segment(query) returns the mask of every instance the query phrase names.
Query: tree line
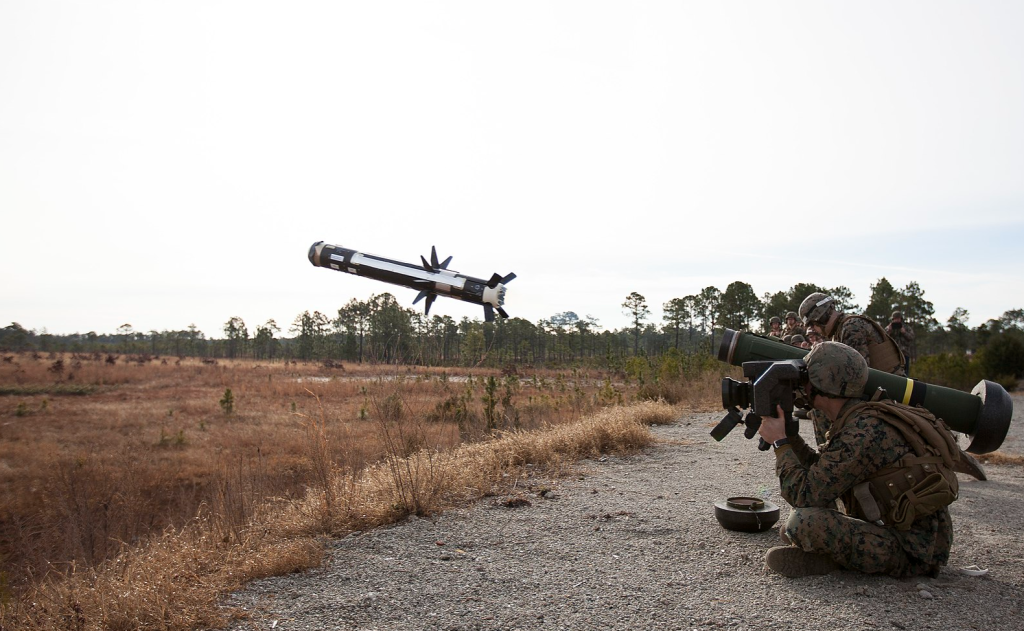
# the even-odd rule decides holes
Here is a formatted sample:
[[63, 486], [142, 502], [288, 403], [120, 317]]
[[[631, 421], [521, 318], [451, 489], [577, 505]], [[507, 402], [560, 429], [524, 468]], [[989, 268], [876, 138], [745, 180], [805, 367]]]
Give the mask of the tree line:
[[618, 367], [630, 356], [659, 356], [671, 349], [687, 353], [715, 353], [716, 331], [726, 328], [766, 332], [770, 318], [795, 311], [806, 296], [819, 290], [832, 296], [840, 310], [868, 315], [885, 326], [896, 309], [917, 334], [917, 355], [952, 353], [969, 355], [996, 342], [1015, 346], [1024, 327], [1024, 310], [1016, 309], [971, 328], [969, 311], [959, 306], [943, 323], [936, 319], [933, 305], [917, 281], [899, 289], [883, 277], [870, 286], [870, 298], [863, 310], [853, 301], [853, 293], [845, 286], [828, 288], [809, 283], [798, 283], [786, 290], [757, 295], [750, 284], [737, 280], [722, 290], [714, 286], [664, 303], [661, 322], [653, 322], [645, 296], [632, 291], [620, 305], [630, 324], [617, 330], [604, 330], [597, 319], [566, 310], [534, 323], [518, 317], [491, 322], [440, 315], [426, 316], [413, 308], [402, 307], [391, 293], [374, 294], [365, 300], [352, 299], [334, 314], [304, 311], [296, 316], [286, 332], [272, 319], [251, 329], [241, 317], [233, 316], [222, 326], [222, 337], [207, 336], [193, 325], [178, 331], [137, 331], [126, 323], [111, 334], [82, 334], [58, 335], [28, 330], [16, 322], [0, 330], [0, 349], [78, 352], [113, 352], [158, 355], [322, 361], [326, 360], [431, 365], [552, 365], [585, 364]]

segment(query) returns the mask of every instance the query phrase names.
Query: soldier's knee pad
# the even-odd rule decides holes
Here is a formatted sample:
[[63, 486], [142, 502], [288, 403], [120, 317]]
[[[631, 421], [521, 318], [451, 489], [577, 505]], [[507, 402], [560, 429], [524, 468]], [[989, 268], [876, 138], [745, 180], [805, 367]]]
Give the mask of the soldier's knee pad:
[[831, 509], [815, 507], [808, 507], [804, 508], [792, 508], [783, 529], [785, 533], [790, 539], [795, 541], [799, 538], [800, 534], [808, 528], [813, 528], [816, 521], [819, 521], [819, 517]]

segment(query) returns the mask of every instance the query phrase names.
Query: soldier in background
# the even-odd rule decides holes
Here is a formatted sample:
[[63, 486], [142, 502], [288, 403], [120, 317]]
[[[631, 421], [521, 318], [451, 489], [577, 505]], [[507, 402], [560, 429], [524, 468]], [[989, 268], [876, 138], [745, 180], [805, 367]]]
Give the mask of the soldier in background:
[[903, 316], [902, 312], [897, 310], [892, 313], [891, 321], [885, 329], [886, 333], [891, 336], [900, 348], [905, 359], [904, 370], [909, 377], [909, 368], [911, 364], [916, 358], [916, 352], [915, 335], [911, 327], [907, 324], [903, 322]]
[[805, 334], [806, 338], [812, 347], [824, 341], [820, 333], [815, 330], [811, 328], [808, 328]]
[[773, 316], [770, 320], [770, 328], [768, 334], [769, 336], [777, 338], [781, 340], [784, 336], [781, 325], [781, 319], [777, 316]]
[[800, 324], [798, 313], [791, 311], [787, 312], [785, 320], [786, 324], [785, 328], [783, 332], [783, 336], [790, 336], [804, 333], [804, 327]]

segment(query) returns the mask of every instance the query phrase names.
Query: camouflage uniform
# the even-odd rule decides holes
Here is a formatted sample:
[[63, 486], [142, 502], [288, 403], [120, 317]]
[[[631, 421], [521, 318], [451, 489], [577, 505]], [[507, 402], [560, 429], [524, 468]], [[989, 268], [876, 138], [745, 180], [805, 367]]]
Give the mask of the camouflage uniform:
[[793, 326], [788, 326], [788, 325], [784, 327], [783, 336], [803, 335], [806, 331], [806, 328], [798, 319]]
[[887, 326], [885, 330], [888, 335], [895, 341], [909, 362], [913, 362], [916, 358], [915, 334], [910, 326], [904, 321], [901, 328], [893, 328], [892, 323]]
[[[782, 337], [791, 336], [805, 333], [805, 328], [799, 316], [796, 312], [790, 311], [785, 316], [783, 328]], [[790, 319], [793, 319], [793, 325], [790, 324]]]
[[906, 372], [903, 366], [891, 370], [877, 366], [872, 363], [869, 350], [870, 346], [884, 342], [886, 338], [865, 318], [847, 314], [840, 314], [830, 334], [826, 339], [843, 343], [859, 352], [867, 361], [870, 367], [883, 370], [899, 376], [906, 376]]
[[[896, 427], [867, 413], [860, 413], [850, 418], [836, 436], [827, 435], [819, 453], [813, 450], [798, 436], [790, 437], [790, 444], [776, 449], [776, 471], [780, 479], [781, 495], [793, 508], [783, 530], [793, 544], [808, 552], [829, 554], [841, 566], [867, 573], [883, 573], [899, 578], [934, 573], [947, 563], [952, 542], [952, 525], [948, 508], [917, 519], [907, 531], [877, 525], [835, 509], [837, 499], [843, 500], [843, 506], [854, 506], [849, 496], [854, 487], [882, 468], [892, 465], [905, 455], [914, 453]], [[841, 408], [840, 417], [858, 401], [851, 399]], [[826, 420], [822, 414], [816, 414], [818, 420]]]

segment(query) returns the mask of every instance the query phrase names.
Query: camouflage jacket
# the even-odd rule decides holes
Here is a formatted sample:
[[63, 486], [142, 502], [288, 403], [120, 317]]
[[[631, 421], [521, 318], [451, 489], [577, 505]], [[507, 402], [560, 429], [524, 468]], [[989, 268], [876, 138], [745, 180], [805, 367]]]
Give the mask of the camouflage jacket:
[[885, 329], [886, 333], [896, 342], [906, 357], [912, 361], [916, 358], [915, 335], [911, 327], [904, 321], [901, 328], [893, 328], [891, 322]]
[[[798, 436], [789, 438], [792, 448], [781, 447], [776, 452], [776, 471], [779, 477], [782, 497], [793, 507], [817, 507], [834, 508], [837, 500], [852, 491], [853, 487], [867, 479], [882, 468], [892, 465], [905, 455], [913, 453], [911, 447], [895, 427], [865, 412], [851, 417], [834, 437], [823, 431], [827, 441], [816, 452]], [[944, 508], [933, 514], [918, 518], [907, 531], [892, 530], [910, 560], [910, 575], [923, 573], [920, 568], [930, 569], [947, 563], [952, 542], [952, 524], [948, 508]], [[850, 399], [842, 408], [840, 415], [859, 401]], [[826, 416], [819, 412], [814, 417], [821, 417]]]
[[877, 330], [868, 319], [844, 313], [836, 323], [828, 338], [831, 341], [837, 341], [847, 345], [860, 353], [866, 360], [870, 367], [883, 370], [901, 376], [906, 376], [905, 371], [901, 365], [898, 369], [890, 370], [876, 366], [872, 361], [869, 348], [874, 345], [883, 343], [887, 339], [880, 326]]

